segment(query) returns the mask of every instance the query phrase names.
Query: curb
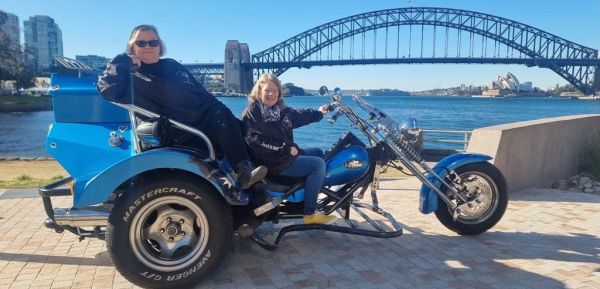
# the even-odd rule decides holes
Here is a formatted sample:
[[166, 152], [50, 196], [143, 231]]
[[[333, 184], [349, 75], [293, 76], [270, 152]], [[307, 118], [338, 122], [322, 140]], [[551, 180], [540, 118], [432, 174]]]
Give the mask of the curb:
[[50, 157], [0, 157], [0, 161], [30, 161], [49, 160], [55, 160], [54, 158]]

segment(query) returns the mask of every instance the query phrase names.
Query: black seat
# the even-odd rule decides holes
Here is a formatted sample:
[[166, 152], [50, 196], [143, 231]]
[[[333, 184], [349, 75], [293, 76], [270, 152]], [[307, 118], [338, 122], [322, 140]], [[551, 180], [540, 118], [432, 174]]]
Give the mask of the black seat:
[[[161, 117], [159, 118], [144, 118], [146, 119], [137, 118], [136, 121], [137, 125], [135, 133], [137, 134], [140, 141], [140, 147], [141, 151], [167, 147], [180, 148], [193, 151], [198, 153], [201, 155], [208, 155], [208, 148], [206, 143], [198, 137], [182, 130], [176, 128], [171, 125], [166, 117]], [[215, 153], [218, 160], [224, 157], [221, 151], [215, 147]]]

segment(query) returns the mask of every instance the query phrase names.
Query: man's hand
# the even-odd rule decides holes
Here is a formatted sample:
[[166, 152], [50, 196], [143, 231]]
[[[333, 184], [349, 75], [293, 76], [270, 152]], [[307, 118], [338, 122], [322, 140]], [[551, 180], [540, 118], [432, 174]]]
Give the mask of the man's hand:
[[138, 69], [140, 68], [141, 64], [141, 60], [139, 58], [134, 55], [128, 55], [131, 59], [132, 60], [132, 64], [133, 68], [137, 70]]

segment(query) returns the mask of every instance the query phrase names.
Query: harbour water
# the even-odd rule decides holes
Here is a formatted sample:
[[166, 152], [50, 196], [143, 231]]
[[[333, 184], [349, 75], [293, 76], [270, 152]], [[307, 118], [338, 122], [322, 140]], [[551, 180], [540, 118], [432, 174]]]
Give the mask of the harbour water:
[[[561, 98], [476, 98], [468, 97], [410, 96], [386, 97], [371, 96], [366, 98], [368, 102], [378, 107], [398, 121], [409, 115], [415, 116], [422, 129], [465, 130], [471, 131], [476, 128], [500, 124], [551, 117], [580, 114], [600, 114], [600, 102], [576, 100]], [[44, 143], [49, 126], [53, 121], [52, 111], [25, 113], [0, 113], [0, 157], [49, 157], [44, 148]], [[344, 131], [354, 130], [346, 119], [340, 118], [334, 126], [325, 120], [295, 130], [296, 142], [302, 147], [319, 147], [326, 150]], [[328, 98], [315, 96], [295, 96], [284, 99], [289, 106], [299, 108], [316, 108], [328, 102]], [[218, 98], [229, 107], [236, 116], [240, 115], [247, 102], [246, 98]], [[426, 147], [442, 148], [438, 145], [426, 143]], [[343, 102], [352, 103], [351, 97], [344, 97]]]

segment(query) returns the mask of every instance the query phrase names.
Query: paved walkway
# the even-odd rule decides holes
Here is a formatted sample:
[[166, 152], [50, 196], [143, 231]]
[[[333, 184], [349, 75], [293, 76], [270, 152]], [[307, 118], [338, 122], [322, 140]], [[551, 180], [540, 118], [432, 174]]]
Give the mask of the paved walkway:
[[[487, 233], [473, 237], [458, 236], [441, 225], [433, 215], [418, 214], [418, 185], [414, 179], [400, 181], [383, 181], [379, 193], [381, 206], [393, 213], [406, 229], [404, 235], [394, 239], [378, 239], [320, 231], [291, 233], [283, 239], [281, 248], [275, 252], [266, 251], [249, 241], [236, 239], [230, 253], [212, 277], [195, 288], [483, 288], [600, 288], [600, 196], [544, 189], [530, 189], [512, 194], [508, 209], [500, 223]], [[102, 240], [86, 239], [81, 242], [71, 233], [57, 234], [45, 228], [42, 223], [45, 218], [41, 200], [27, 193], [17, 198], [14, 191], [0, 191], [0, 288], [130, 288], [135, 287], [114, 270]], [[67, 207], [71, 200], [61, 197], [55, 205]]]

